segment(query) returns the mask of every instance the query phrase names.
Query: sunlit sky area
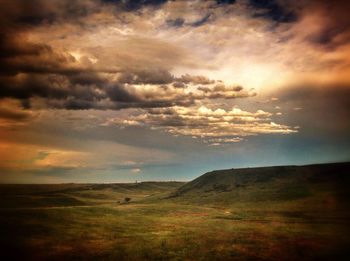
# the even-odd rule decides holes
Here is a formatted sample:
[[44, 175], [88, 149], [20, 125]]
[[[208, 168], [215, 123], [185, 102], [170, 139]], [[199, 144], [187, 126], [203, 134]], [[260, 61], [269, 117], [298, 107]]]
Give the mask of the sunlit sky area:
[[219, 0], [213, 1], [119, 0], [0, 0], [0, 183], [127, 182], [150, 180], [190, 180], [210, 170], [228, 168], [350, 161], [350, 38], [349, 1], [293, 0]]

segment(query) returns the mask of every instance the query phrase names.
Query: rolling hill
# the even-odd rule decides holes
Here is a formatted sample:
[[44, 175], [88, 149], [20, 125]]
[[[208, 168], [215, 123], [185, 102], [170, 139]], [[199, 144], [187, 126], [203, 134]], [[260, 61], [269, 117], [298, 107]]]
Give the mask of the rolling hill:
[[313, 201], [313, 204], [321, 204], [321, 208], [325, 204], [341, 205], [349, 203], [350, 195], [348, 188], [350, 184], [350, 163], [333, 163], [331, 164], [325, 164], [298, 166], [283, 166], [252, 168], [218, 170], [207, 173], [180, 187], [174, 192], [170, 194], [169, 199], [177, 201], [200, 204], [230, 205], [239, 203], [258, 202], [273, 202], [308, 201]]
[[[350, 222], [349, 186], [350, 182], [350, 163], [302, 166], [287, 166], [218, 170], [207, 173], [188, 183], [178, 182], [147, 182], [123, 184], [102, 184], [0, 185], [0, 254], [7, 260], [266, 260], [349, 260]], [[125, 198], [132, 199], [126, 202]]]
[[138, 183], [117, 183], [95, 184], [76, 184], [72, 183], [68, 184], [0, 184], [0, 208], [33, 207], [82, 206], [122, 202], [127, 196], [133, 202], [148, 198], [150, 199], [161, 195], [166, 194], [184, 184], [183, 182], [140, 182]]

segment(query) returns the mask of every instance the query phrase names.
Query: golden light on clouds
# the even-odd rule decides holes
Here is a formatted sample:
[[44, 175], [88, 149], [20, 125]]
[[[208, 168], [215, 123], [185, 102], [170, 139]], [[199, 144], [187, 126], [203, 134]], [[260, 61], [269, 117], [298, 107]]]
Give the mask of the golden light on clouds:
[[[96, 168], [110, 169], [114, 166], [124, 169], [123, 161], [136, 161], [138, 165], [127, 171], [145, 173], [145, 164], [156, 164], [146, 154], [161, 158], [164, 148], [170, 149], [163, 160], [170, 164], [169, 158], [177, 157], [181, 141], [165, 145], [175, 137], [185, 140], [190, 139], [191, 146], [205, 146], [206, 153], [224, 144], [234, 149], [259, 139], [295, 139], [300, 138], [299, 142], [312, 139], [301, 138], [308, 130], [319, 113], [338, 122], [334, 126], [318, 124], [328, 138], [334, 130], [341, 132], [347, 129], [348, 106], [344, 98], [350, 88], [350, 28], [346, 2], [272, 0], [260, 2], [249, 0], [223, 1], [110, 1], [98, 0], [76, 1], [15, 1], [0, 1], [3, 6], [0, 20], [2, 27], [0, 46], [0, 128], [3, 159], [0, 168], [39, 168], [58, 167], [76, 169]], [[102, 156], [92, 149], [93, 145], [101, 148]], [[121, 151], [134, 154], [128, 159]], [[85, 136], [86, 145], [78, 140]], [[39, 154], [46, 157], [34, 160]]]

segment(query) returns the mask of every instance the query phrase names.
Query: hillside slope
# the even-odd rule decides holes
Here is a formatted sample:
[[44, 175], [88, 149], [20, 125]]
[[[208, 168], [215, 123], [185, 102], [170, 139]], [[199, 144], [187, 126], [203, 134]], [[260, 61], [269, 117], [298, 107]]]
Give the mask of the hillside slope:
[[131, 202], [137, 202], [146, 198], [154, 198], [174, 190], [184, 184], [183, 182], [141, 182], [137, 183], [117, 183], [95, 184], [8, 184], [0, 184], [0, 208], [32, 207], [73, 206], [78, 206], [91, 205], [122, 202], [126, 198], [130, 198]]
[[336, 163], [332, 164], [324, 164], [300, 166], [284, 166], [253, 168], [218, 170], [209, 172], [182, 186], [168, 197], [173, 200], [194, 203], [214, 204], [221, 205], [233, 204], [245, 202], [282, 202], [308, 199], [318, 203], [323, 202], [329, 202], [336, 204], [348, 204], [350, 196], [349, 190], [350, 180], [350, 163]]

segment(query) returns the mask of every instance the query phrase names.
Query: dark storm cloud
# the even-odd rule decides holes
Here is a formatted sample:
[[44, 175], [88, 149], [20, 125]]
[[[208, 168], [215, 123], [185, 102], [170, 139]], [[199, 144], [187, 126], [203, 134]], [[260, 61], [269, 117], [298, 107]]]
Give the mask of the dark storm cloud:
[[58, 21], [75, 20], [97, 11], [100, 9], [99, 1], [87, 0], [78, 0], [74, 1], [64, 0], [53, 0], [49, 1], [43, 0], [33, 0], [29, 1], [25, 0], [20, 0], [6, 1], [2, 0], [1, 3], [3, 7], [1, 13], [3, 15], [1, 19], [5, 21], [9, 24], [15, 25], [16, 29], [27, 26], [35, 26], [44, 23], [53, 23]]
[[[67, 16], [75, 17], [73, 13], [68, 12], [69, 8], [62, 8], [62, 6], [68, 6], [68, 2], [63, 1], [60, 6], [58, 1], [50, 1], [50, 5], [47, 1], [18, 1], [4, 2], [0, 14], [0, 21], [2, 25], [0, 33], [0, 74], [7, 75], [14, 75], [20, 72], [47, 73], [73, 73], [79, 69], [73, 68], [72, 65], [75, 61], [74, 57], [67, 53], [55, 50], [48, 44], [41, 42], [34, 42], [29, 40], [24, 34], [35, 28], [39, 22], [47, 23], [46, 15], [48, 18], [51, 13], [58, 13]], [[70, 5], [75, 7], [75, 4]]]
[[305, 0], [301, 1], [281, 0], [249, 0], [249, 4], [252, 8], [253, 17], [263, 17], [278, 23], [291, 23], [300, 21], [304, 19], [317, 16], [319, 19], [312, 22], [313, 24], [303, 26], [305, 30], [313, 26], [317, 23], [320, 29], [307, 34], [306, 38], [313, 43], [322, 46], [329, 48], [335, 48], [348, 42], [350, 38], [350, 21], [348, 13], [350, 9], [350, 2], [346, 0], [329, 1], [323, 0]]
[[23, 55], [36, 56], [40, 55], [43, 52], [52, 52], [52, 49], [48, 46], [44, 44], [26, 44], [24, 45], [9, 36], [3, 33], [1, 36], [0, 41], [0, 58], [4, 59], [4, 58]]
[[119, 78], [119, 82], [123, 83], [136, 84], [165, 84], [173, 82], [174, 78], [173, 75], [171, 75], [169, 71], [162, 69], [154, 69], [148, 70], [144, 69], [146, 70], [140, 70], [132, 72], [128, 72], [122, 73], [120, 77]]
[[[177, 106], [188, 106], [193, 105], [197, 100], [210, 99], [245, 97], [251, 96], [253, 94], [242, 92], [241, 86], [226, 86], [222, 83], [213, 85], [216, 81], [203, 76], [197, 75], [192, 76], [187, 74], [176, 78], [167, 71], [163, 70], [148, 70], [131, 72], [122, 72], [115, 74], [111, 74], [118, 76], [114, 79], [111, 79], [107, 76], [101, 76], [97, 72], [78, 70], [75, 72], [67, 71], [61, 71], [59, 75], [56, 71], [43, 73], [23, 72], [19, 74], [0, 76], [0, 98], [15, 98], [21, 100], [24, 108], [31, 108], [31, 98], [41, 98], [41, 104], [53, 108], [80, 109], [103, 109], [144, 108]], [[196, 87], [197, 92], [187, 92], [187, 88], [186, 84], [191, 84]], [[151, 89], [138, 88], [137, 86], [147, 86]], [[208, 86], [203, 88], [201, 85]]]
[[65, 74], [79, 72], [80, 69], [71, 67], [75, 61], [74, 57], [68, 53], [55, 50], [48, 44], [41, 42], [34, 42], [28, 39], [25, 34], [41, 25], [55, 24], [69, 22], [77, 25], [81, 24], [79, 20], [93, 13], [98, 13], [102, 7], [98, 1], [89, 0], [85, 1], [80, 0], [76, 1], [58, 0], [47, 1], [43, 0], [35, 0], [31, 1], [21, 0], [15, 0], [13, 1], [1, 1], [0, 20], [2, 27], [0, 33], [0, 74], [15, 74], [20, 72], [47, 73], [61, 73]]
[[[95, 63], [91, 62], [88, 56], [74, 56], [74, 52], [70, 52], [64, 48], [58, 48], [45, 42], [36, 42], [22, 34], [42, 25], [48, 25], [69, 23], [85, 30], [83, 19], [94, 13], [99, 13], [104, 7], [112, 8], [113, 18], [118, 16], [118, 7], [123, 6], [121, 10], [136, 11], [143, 7], [160, 7], [167, 1], [57, 1], [46, 1], [40, 0], [30, 1], [18, 0], [4, 3], [0, 20], [3, 25], [0, 40], [0, 98], [15, 98], [21, 100], [23, 108], [31, 108], [33, 98], [42, 98], [41, 104], [55, 108], [80, 109], [108, 109], [165, 107], [178, 105], [189, 106], [199, 101], [207, 99], [229, 99], [252, 96], [255, 94], [245, 92], [241, 86], [226, 86], [217, 80], [210, 79], [206, 76], [185, 74], [177, 77], [171, 74], [172, 65], [183, 52], [179, 49], [169, 49], [174, 47], [161, 41], [152, 41], [147, 38], [133, 38], [126, 41], [110, 53], [105, 56], [97, 57]], [[296, 13], [301, 17], [312, 10], [328, 10], [330, 19], [325, 20], [325, 29], [317, 34], [310, 36], [313, 41], [324, 44], [330, 44], [335, 36], [348, 29], [348, 20], [344, 10], [348, 4], [341, 5], [328, 4], [321, 1], [303, 5], [304, 9]], [[250, 5], [258, 17], [262, 16], [278, 22], [291, 22], [289, 15], [297, 12], [291, 7], [290, 1], [256, 1], [250, 0]], [[187, 22], [182, 18], [169, 19], [165, 21], [171, 26], [180, 27], [185, 24], [197, 27], [212, 22], [210, 9], [197, 17], [198, 20]], [[224, 8], [225, 4], [234, 4], [234, 1], [217, 1], [213, 4], [218, 8]], [[95, 51], [97, 55], [103, 52], [102, 48], [96, 47]], [[111, 62], [103, 64], [110, 57]], [[193, 87], [194, 91], [188, 91]]]
[[[146, 108], [176, 106], [174, 105], [188, 106], [192, 105], [198, 100], [215, 97], [201, 94], [185, 93], [186, 84], [190, 83], [194, 85], [200, 84], [207, 85], [216, 82], [203, 76], [196, 76], [186, 75], [176, 78], [163, 66], [162, 57], [158, 66], [140, 66], [138, 58], [134, 59], [127, 54], [126, 58], [131, 58], [132, 64], [122, 65], [120, 69], [108, 68], [108, 66], [95, 66], [84, 56], [79, 62], [76, 57], [63, 49], [54, 48], [47, 43], [31, 41], [25, 36], [27, 32], [41, 25], [67, 23], [78, 25], [82, 22], [78, 19], [86, 17], [93, 13], [98, 13], [107, 3], [116, 8], [121, 6], [128, 11], [136, 10], [144, 6], [161, 6], [166, 1], [107, 1], [103, 4], [99, 1], [48, 1], [37, 0], [29, 2], [18, 0], [11, 2], [5, 3], [1, 18], [3, 25], [2, 35], [0, 42], [0, 98], [14, 98], [20, 100], [24, 108], [32, 108], [32, 98], [41, 98], [40, 104], [53, 108], [80, 109], [117, 109], [135, 107]], [[135, 85], [151, 85], [151, 90], [139, 90]], [[198, 26], [210, 17], [205, 16], [196, 22]], [[143, 42], [142, 49], [148, 48], [147, 42]], [[169, 48], [158, 43], [160, 48]], [[226, 96], [222, 92], [218, 97]], [[245, 97], [246, 93], [238, 96]], [[140, 62], [147, 62], [146, 58]], [[174, 55], [179, 56], [175, 51]], [[151, 47], [150, 52], [154, 52]]]
[[216, 0], [216, 3], [219, 4], [233, 4], [237, 1], [235, 0]]
[[135, 95], [132, 95], [132, 94], [128, 92], [124, 85], [121, 84], [117, 84], [109, 87], [108, 87], [106, 92], [109, 97], [112, 101], [126, 103], [134, 103], [139, 102], [142, 100]]
[[122, 8], [127, 11], [136, 11], [141, 8], [144, 7], [158, 7], [167, 2], [169, 0], [102, 0], [102, 2], [115, 4], [120, 8]]
[[10, 98], [27, 99], [35, 97], [54, 99], [79, 98], [84, 100], [91, 101], [95, 99], [101, 99], [105, 97], [103, 94], [99, 94], [98, 89], [100, 88], [95, 85], [91, 85], [71, 84], [66, 76], [54, 74], [23, 74], [16, 76], [8, 76], [0, 77], [0, 97], [4, 98], [8, 97]]
[[[47, 44], [31, 42], [27, 39], [21, 36], [21, 32], [25, 31], [39, 23], [53, 22], [60, 19], [67, 20], [69, 15], [85, 16], [87, 13], [83, 7], [82, 12], [68, 11], [77, 9], [79, 2], [70, 5], [66, 2], [53, 1], [49, 4], [43, 1], [35, 1], [30, 3], [25, 1], [19, 1], [6, 5], [9, 9], [9, 14], [2, 17], [5, 22], [0, 43], [0, 98], [13, 98], [20, 99], [24, 108], [31, 108], [30, 98], [43, 98], [45, 106], [56, 108], [79, 109], [88, 109], [92, 108], [103, 109], [109, 108], [114, 109], [133, 107], [155, 107], [172, 106], [176, 104], [188, 105], [194, 103], [192, 98], [175, 97], [174, 99], [160, 98], [150, 94], [146, 97], [140, 97], [137, 93], [129, 91], [125, 84], [165, 84], [174, 82], [174, 78], [168, 71], [163, 69], [129, 70], [122, 73], [108, 69], [94, 68], [76, 64], [76, 60], [71, 54], [55, 50]], [[98, 74], [106, 72], [111, 73], [118, 73], [118, 80], [111, 80]], [[84, 5], [88, 5], [88, 2], [80, 2]]]
[[350, 2], [346, 0], [329, 1], [323, 0], [304, 0], [300, 1], [284, 0], [249, 0], [249, 4], [252, 8], [254, 17], [263, 17], [278, 23], [291, 23], [300, 21], [306, 18], [314, 17], [318, 17], [318, 20], [313, 20], [313, 24], [305, 25], [305, 30], [315, 25], [319, 26], [319, 30], [313, 31], [307, 35], [307, 40], [317, 44], [332, 48], [339, 46], [348, 42], [350, 38], [350, 19], [348, 14], [350, 9]]
[[105, 84], [105, 80], [99, 76], [96, 72], [87, 71], [83, 71], [78, 73], [70, 75], [69, 76], [68, 78], [71, 83], [71, 84], [76, 85], [74, 84], [87, 85], [91, 85], [95, 84], [98, 86]]
[[64, 79], [55, 75], [44, 75], [44, 76], [32, 74], [28, 74], [21, 77], [3, 76], [0, 77], [0, 97], [6, 98], [7, 97], [11, 98], [26, 99], [36, 96], [48, 98], [63, 98], [67, 97], [68, 93], [67, 88], [61, 88], [63, 83]]
[[181, 27], [185, 24], [185, 20], [182, 18], [177, 18], [175, 19], [170, 19], [166, 20], [167, 25], [171, 27]]
[[14, 75], [21, 72], [32, 73], [61, 73], [66, 74], [78, 72], [79, 68], [74, 68], [69, 65], [75, 61], [74, 57], [66, 53], [59, 53], [54, 51], [50, 46], [43, 44], [31, 43], [21, 39], [9, 39], [9, 37], [4, 37], [0, 43], [0, 74], [6, 75]]
[[193, 22], [186, 22], [186, 20], [185, 19], [180, 17], [175, 19], [170, 19], [166, 20], [166, 22], [167, 26], [172, 27], [179, 27], [186, 26], [199, 27], [205, 24], [209, 21], [212, 16], [210, 13], [205, 15], [199, 19]]
[[250, 5], [255, 9], [254, 16], [257, 17], [265, 17], [274, 21], [279, 22], [292, 22], [296, 21], [297, 17], [297, 16], [293, 11], [289, 9], [284, 6], [283, 2], [276, 0], [249, 0]]
[[190, 24], [191, 26], [198, 27], [208, 22], [211, 16], [211, 14], [207, 14], [198, 20]]

